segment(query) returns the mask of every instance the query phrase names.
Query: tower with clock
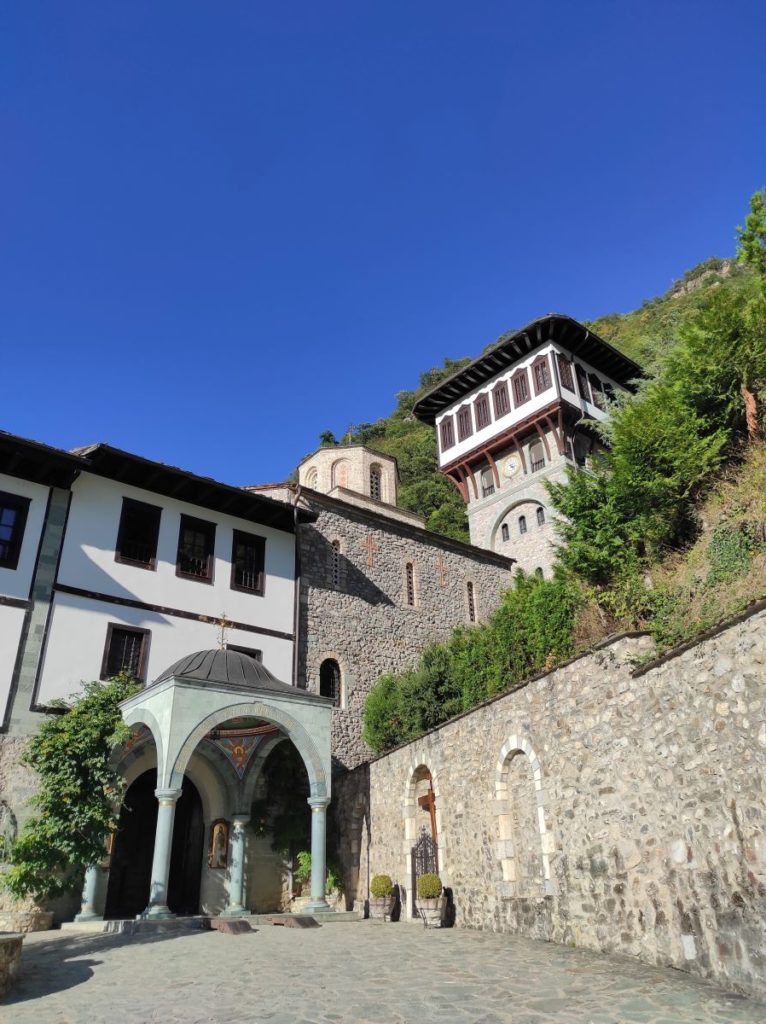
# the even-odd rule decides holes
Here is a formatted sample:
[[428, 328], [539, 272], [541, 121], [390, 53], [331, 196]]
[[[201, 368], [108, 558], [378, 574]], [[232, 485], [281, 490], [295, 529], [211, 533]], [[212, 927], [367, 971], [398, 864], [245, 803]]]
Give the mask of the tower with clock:
[[451, 480], [466, 502], [472, 544], [514, 557], [523, 570], [550, 575], [555, 557], [555, 521], [545, 484], [550, 480], [564, 480], [568, 471], [587, 471], [589, 461], [600, 445], [597, 424], [608, 416], [610, 403], [620, 390], [633, 390], [633, 381], [642, 375], [640, 367], [579, 322], [560, 314], [549, 314], [503, 336], [476, 359], [429, 391], [414, 407], [416, 417], [436, 427], [440, 469]]

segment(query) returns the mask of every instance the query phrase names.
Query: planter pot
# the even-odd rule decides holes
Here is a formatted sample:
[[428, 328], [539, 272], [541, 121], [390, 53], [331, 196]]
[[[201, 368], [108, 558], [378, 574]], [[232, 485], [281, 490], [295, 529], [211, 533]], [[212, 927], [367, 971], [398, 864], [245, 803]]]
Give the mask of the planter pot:
[[370, 897], [369, 902], [369, 916], [374, 919], [385, 920], [386, 917], [390, 917], [393, 912], [396, 902], [396, 894], [392, 893], [389, 897]]
[[444, 895], [439, 897], [430, 899], [422, 899], [418, 898], [416, 901], [416, 907], [422, 914], [428, 927], [441, 927], [446, 913], [447, 899]]

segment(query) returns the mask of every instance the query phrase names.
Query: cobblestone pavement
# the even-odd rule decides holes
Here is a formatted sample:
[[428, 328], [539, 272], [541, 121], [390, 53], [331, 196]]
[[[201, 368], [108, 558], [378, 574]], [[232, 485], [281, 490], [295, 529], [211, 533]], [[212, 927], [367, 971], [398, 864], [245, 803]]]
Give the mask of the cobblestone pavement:
[[357, 922], [301, 931], [260, 925], [254, 933], [242, 935], [201, 932], [165, 937], [36, 933], [25, 940], [20, 983], [0, 1004], [1, 1024], [154, 1024], [233, 1024], [237, 1022], [280, 1024], [515, 1024], [721, 1024], [764, 1024], [766, 1005], [727, 994], [679, 972], [642, 966], [635, 962], [508, 936], [462, 930], [425, 930], [416, 925]]

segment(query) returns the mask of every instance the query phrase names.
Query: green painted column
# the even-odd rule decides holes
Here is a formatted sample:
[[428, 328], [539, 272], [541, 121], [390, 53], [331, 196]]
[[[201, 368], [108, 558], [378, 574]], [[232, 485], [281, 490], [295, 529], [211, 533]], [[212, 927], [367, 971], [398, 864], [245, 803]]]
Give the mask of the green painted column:
[[330, 908], [325, 897], [326, 869], [326, 810], [330, 800], [323, 797], [310, 797], [308, 801], [312, 811], [311, 827], [311, 898], [307, 910], [314, 912], [330, 911]]
[[99, 892], [103, 871], [100, 867], [92, 865], [86, 869], [82, 894], [81, 910], [76, 916], [74, 920], [78, 922], [97, 920], [103, 920], [102, 915], [98, 913]]
[[143, 916], [162, 919], [176, 916], [167, 907], [167, 894], [173, 834], [173, 828], [176, 804], [182, 789], [156, 789], [155, 794], [159, 802], [151, 877], [149, 904]]
[[237, 814], [232, 817], [231, 844], [231, 855], [228, 885], [228, 906], [220, 916], [233, 917], [242, 916], [248, 912], [244, 903], [246, 826], [250, 819], [248, 815], [241, 815]]

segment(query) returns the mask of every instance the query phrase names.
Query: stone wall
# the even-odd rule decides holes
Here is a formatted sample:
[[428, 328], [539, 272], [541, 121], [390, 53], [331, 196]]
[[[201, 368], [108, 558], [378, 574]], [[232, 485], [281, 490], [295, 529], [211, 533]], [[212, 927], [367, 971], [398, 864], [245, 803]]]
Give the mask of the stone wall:
[[[342, 669], [342, 704], [333, 714], [333, 755], [337, 766], [353, 767], [372, 755], [361, 739], [361, 718], [364, 699], [379, 675], [413, 666], [426, 645], [447, 639], [456, 625], [470, 622], [467, 583], [473, 583], [477, 620], [485, 620], [498, 604], [500, 594], [512, 584], [511, 563], [505, 558], [402, 523], [317, 494], [306, 501], [319, 517], [314, 525], [301, 527], [301, 633], [299, 655], [299, 678], [306, 678], [308, 688], [318, 692], [320, 664], [327, 658], [336, 660]], [[407, 605], [407, 562], [413, 565], [415, 605]], [[334, 568], [333, 540], [340, 543], [339, 556]]]
[[0, 934], [0, 996], [6, 994], [14, 984], [18, 976], [20, 967], [23, 936], [19, 934]]
[[621, 639], [541, 677], [338, 779], [334, 791], [335, 814], [351, 897], [364, 898], [369, 873], [388, 872], [405, 887], [410, 905], [411, 873], [408, 852], [427, 816], [412, 799], [413, 781], [425, 765], [433, 775], [442, 882], [454, 890], [458, 925], [501, 931], [634, 956], [648, 963], [670, 965], [713, 979], [732, 989], [764, 995], [766, 986], [766, 614], [763, 609], [710, 638], [644, 670], [634, 670], [634, 660], [651, 652], [648, 638]]

